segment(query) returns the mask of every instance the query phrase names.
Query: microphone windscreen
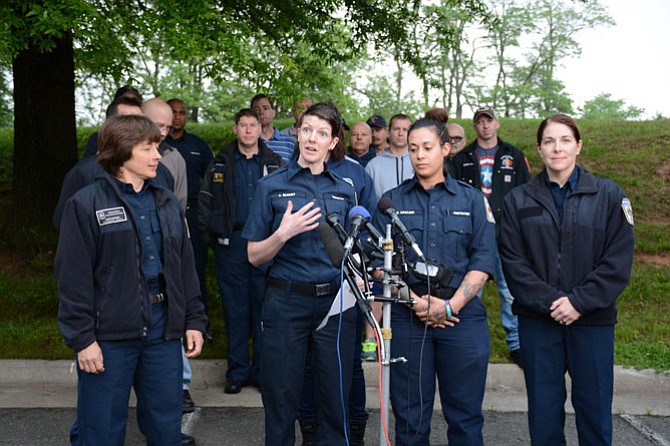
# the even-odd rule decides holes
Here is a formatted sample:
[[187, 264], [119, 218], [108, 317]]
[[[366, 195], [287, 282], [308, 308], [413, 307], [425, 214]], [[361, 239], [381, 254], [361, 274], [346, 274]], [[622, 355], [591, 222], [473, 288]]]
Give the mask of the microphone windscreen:
[[359, 205], [354, 207], [350, 210], [348, 216], [351, 220], [354, 216], [358, 215], [362, 216], [365, 220], [370, 220], [371, 216], [367, 209], [364, 207]]
[[319, 222], [319, 233], [326, 249], [327, 254], [333, 265], [339, 269], [341, 266], [344, 253], [344, 248], [335, 231], [326, 222]]
[[387, 210], [391, 208], [395, 208], [395, 206], [392, 200], [385, 196], [384, 196], [379, 199], [378, 203], [377, 208], [381, 213], [385, 214]]

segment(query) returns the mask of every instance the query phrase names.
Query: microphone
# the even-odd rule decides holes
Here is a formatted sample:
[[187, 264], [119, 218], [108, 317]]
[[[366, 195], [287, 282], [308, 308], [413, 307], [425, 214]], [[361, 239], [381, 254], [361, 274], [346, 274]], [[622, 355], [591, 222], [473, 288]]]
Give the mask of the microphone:
[[378, 203], [378, 210], [389, 217], [392, 223], [400, 233], [401, 236], [406, 243], [411, 246], [412, 249], [418, 257], [421, 260], [425, 261], [425, 258], [415, 239], [407, 229], [399, 218], [393, 203], [388, 197], [382, 197]]
[[332, 212], [326, 215], [326, 221], [328, 225], [332, 228], [340, 240], [341, 244], [344, 244], [345, 240], [347, 239], [348, 235], [342, 226], [339, 222], [339, 214], [335, 212]]
[[339, 269], [341, 266], [342, 260], [344, 257], [344, 251], [342, 243], [338, 238], [337, 231], [324, 222], [319, 222], [319, 233], [326, 249], [327, 254], [334, 266]]
[[380, 240], [384, 240], [385, 238], [369, 220], [365, 220], [365, 226], [370, 236], [365, 240], [376, 249], [375, 250], [381, 251], [379, 244]]
[[351, 230], [346, 239], [344, 245], [344, 256], [349, 255], [356, 241], [360, 234], [361, 228], [364, 227], [366, 222], [370, 220], [370, 213], [362, 206], [356, 206], [350, 210], [349, 214]]

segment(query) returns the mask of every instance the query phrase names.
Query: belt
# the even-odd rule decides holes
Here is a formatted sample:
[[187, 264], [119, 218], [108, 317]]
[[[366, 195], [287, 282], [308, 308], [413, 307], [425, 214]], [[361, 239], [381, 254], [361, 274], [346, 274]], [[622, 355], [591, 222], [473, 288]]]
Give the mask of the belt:
[[302, 294], [312, 295], [316, 297], [336, 294], [339, 290], [340, 286], [339, 282], [334, 282], [318, 284], [303, 283], [270, 277], [267, 278], [267, 286], [278, 288], [285, 288], [287, 287], [292, 291]]
[[150, 303], [153, 304], [159, 303], [167, 299], [166, 293], [161, 292], [161, 293], [154, 295], [150, 297]]

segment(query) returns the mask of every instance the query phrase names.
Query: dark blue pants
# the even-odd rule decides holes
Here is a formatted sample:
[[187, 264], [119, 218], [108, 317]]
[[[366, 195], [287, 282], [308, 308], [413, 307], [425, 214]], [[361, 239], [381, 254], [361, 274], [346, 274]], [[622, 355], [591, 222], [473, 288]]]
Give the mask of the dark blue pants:
[[201, 298], [205, 306], [205, 310], [207, 310], [207, 293], [206, 276], [207, 254], [207, 245], [203, 239], [198, 228], [197, 213], [197, 204], [188, 205], [185, 213], [194, 255], [196, 271], [199, 279]]
[[100, 341], [105, 370], [102, 374], [89, 374], [78, 369], [77, 419], [73, 424], [70, 437], [71, 444], [79, 446], [92, 445], [124, 446], [130, 390], [134, 388], [137, 399], [137, 417], [140, 430], [145, 436], [149, 446], [181, 445], [182, 361], [180, 340], [165, 341], [163, 337], [166, 314], [164, 303], [152, 305], [152, 326], [146, 338], [126, 341]]
[[[264, 273], [251, 265], [248, 261], [247, 248], [247, 241], [241, 238], [241, 231], [236, 231], [230, 236], [230, 246], [216, 246], [215, 251], [215, 262], [217, 279], [224, 311], [226, 336], [228, 341], [228, 366], [226, 377], [227, 381], [238, 381], [245, 382], [250, 379], [256, 383], [261, 383], [260, 371], [261, 319], [262, 300], [265, 292], [265, 284]], [[251, 336], [253, 342], [252, 357], [249, 359], [249, 346], [248, 341]]]
[[[361, 351], [362, 350], [361, 341], [365, 319], [364, 315], [357, 304], [356, 309], [356, 334], [354, 342], [353, 372], [348, 402], [349, 422], [357, 422], [361, 423], [366, 422], [369, 416], [366, 410], [366, 398], [365, 379], [362, 366]], [[306, 358], [303, 386], [297, 418], [301, 421], [306, 420], [316, 419], [318, 408], [316, 402], [314, 379], [311, 362], [311, 355], [309, 351]]]
[[292, 292], [287, 288], [268, 287], [263, 308], [262, 366], [261, 371], [263, 386], [262, 398], [265, 412], [265, 443], [269, 446], [293, 446], [295, 442], [295, 423], [302, 388], [306, 354], [310, 345], [318, 410], [317, 419], [318, 445], [345, 445], [345, 416], [342, 400], [347, 403], [351, 382], [356, 316], [353, 307], [342, 314], [338, 356], [338, 316], [331, 317], [324, 328], [316, 330], [329, 310], [334, 299], [334, 295], [318, 297]]
[[450, 446], [467, 445], [483, 445], [483, 417], [482, 408], [490, 349], [490, 338], [486, 317], [486, 310], [480, 299], [475, 298], [459, 312], [460, 322], [454, 327], [425, 329], [425, 325], [406, 307], [395, 304], [392, 309], [392, 326], [391, 357], [406, 357], [407, 363], [396, 363], [391, 366], [390, 385], [390, 395], [395, 417], [396, 445], [429, 445], [430, 427], [434, 401], [436, 375], [438, 382], [443, 414], [448, 426], [447, 434]]
[[565, 372], [569, 373], [572, 380], [572, 404], [575, 410], [579, 444], [585, 446], [612, 445], [613, 358], [614, 352], [614, 326], [563, 326], [552, 320], [527, 318], [519, 316], [519, 328], [528, 400], [528, 413], [531, 442], [533, 446], [565, 446], [566, 442], [564, 432], [566, 391]]

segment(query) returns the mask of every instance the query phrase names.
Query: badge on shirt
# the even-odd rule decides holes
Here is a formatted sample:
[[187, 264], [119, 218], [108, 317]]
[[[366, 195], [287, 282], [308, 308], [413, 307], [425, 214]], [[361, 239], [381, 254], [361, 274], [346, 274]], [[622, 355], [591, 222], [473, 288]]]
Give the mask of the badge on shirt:
[[215, 172], [212, 178], [212, 182], [215, 183], [223, 183], [224, 181], [224, 173], [220, 172]]
[[510, 175], [504, 175], [503, 181], [506, 183], [511, 183], [512, 180], [512, 176]]
[[486, 211], [487, 221], [490, 223], [495, 224], [495, 218], [491, 208], [488, 201], [485, 196], [483, 198]]
[[124, 207], [116, 207], [112, 208], [98, 210], [96, 211], [96, 215], [98, 222], [99, 226], [103, 226], [113, 224], [125, 222], [128, 220], [126, 212]]
[[626, 219], [631, 226], [634, 226], [634, 220], [632, 207], [629, 199], [627, 198], [623, 198], [621, 205], [622, 208]]
[[509, 155], [504, 155], [502, 156], [501, 157], [501, 168], [504, 169], [513, 169], [514, 167], [514, 161], [513, 156]]

